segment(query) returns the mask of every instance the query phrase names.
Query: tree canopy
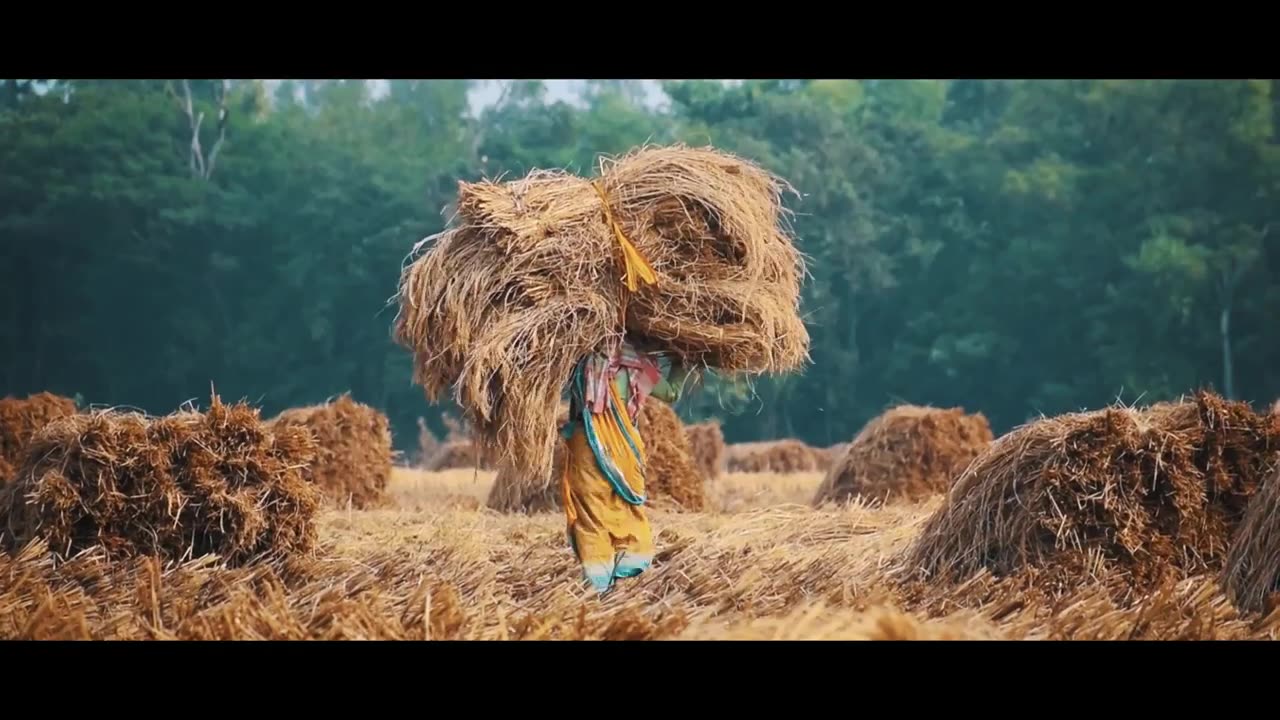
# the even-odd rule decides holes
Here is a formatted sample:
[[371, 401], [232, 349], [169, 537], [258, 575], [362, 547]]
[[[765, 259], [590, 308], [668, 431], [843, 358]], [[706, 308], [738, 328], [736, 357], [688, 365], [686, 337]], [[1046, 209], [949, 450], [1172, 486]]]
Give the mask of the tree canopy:
[[364, 81], [171, 81], [0, 80], [0, 339], [0, 395], [46, 390], [161, 413], [216, 392], [260, 403], [268, 414], [346, 392], [389, 413], [401, 447], [410, 444], [418, 415], [440, 430], [440, 414], [411, 383], [410, 354], [391, 343], [392, 297], [403, 261], [416, 241], [443, 228], [458, 181], [558, 167], [589, 174], [597, 158], [649, 142], [712, 144], [760, 162], [795, 186], [793, 226], [811, 266], [802, 308], [812, 336], [812, 364], [803, 373], [742, 384], [716, 378], [682, 408], [688, 420], [719, 416], [731, 441], [793, 436], [820, 445], [846, 440], [890, 403], [905, 401], [983, 411], [1000, 432], [1031, 417], [1126, 401], [1152, 402], [1205, 386], [1262, 405], [1280, 395], [1280, 335], [1269, 332], [1280, 310], [1280, 92], [1275, 81], [824, 81], [667, 82], [665, 107], [647, 107], [643, 89], [624, 81], [592, 81], [576, 104], [550, 98], [541, 82], [512, 82], [497, 102], [473, 114], [468, 81], [392, 81], [378, 94]]

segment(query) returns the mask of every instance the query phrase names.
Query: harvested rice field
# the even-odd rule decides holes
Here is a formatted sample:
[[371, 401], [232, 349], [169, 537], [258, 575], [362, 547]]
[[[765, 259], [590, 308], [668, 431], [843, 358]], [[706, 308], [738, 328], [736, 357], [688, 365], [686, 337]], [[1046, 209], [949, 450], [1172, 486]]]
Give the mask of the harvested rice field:
[[388, 502], [375, 510], [329, 504], [317, 516], [318, 543], [310, 552], [229, 568], [212, 556], [186, 561], [143, 557], [108, 561], [93, 547], [59, 564], [38, 541], [11, 555], [0, 554], [0, 637], [11, 639], [745, 639], [1275, 639], [1280, 611], [1239, 614], [1210, 576], [1166, 582], [1140, 595], [1119, 596], [1106, 575], [1055, 594], [1029, 572], [997, 579], [983, 571], [959, 584], [930, 584], [906, 577], [901, 560], [943, 498], [873, 507], [856, 502], [814, 509], [810, 503], [824, 474], [725, 474], [707, 484], [708, 507], [698, 512], [651, 512], [659, 551], [652, 569], [599, 599], [584, 585], [566, 541], [561, 513], [502, 514], [484, 507], [494, 473], [463, 470], [428, 472], [396, 467], [386, 487]]

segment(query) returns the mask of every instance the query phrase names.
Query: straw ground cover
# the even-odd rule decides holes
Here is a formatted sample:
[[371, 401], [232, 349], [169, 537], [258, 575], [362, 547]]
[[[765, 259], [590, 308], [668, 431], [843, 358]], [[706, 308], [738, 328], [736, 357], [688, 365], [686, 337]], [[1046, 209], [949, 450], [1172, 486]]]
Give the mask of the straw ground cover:
[[434, 473], [397, 468], [387, 488], [395, 510], [325, 510], [318, 520], [320, 544], [312, 553], [236, 569], [222, 568], [213, 558], [176, 565], [143, 558], [109, 563], [92, 552], [57, 567], [37, 545], [14, 557], [0, 554], [0, 638], [669, 639], [970, 639], [1275, 638], [1280, 616], [1238, 614], [1209, 577], [1166, 584], [1126, 605], [1117, 604], [1101, 583], [1083, 584], [1066, 597], [1050, 601], [1016, 578], [975, 577], [959, 588], [900, 583], [901, 557], [941, 499], [872, 509], [857, 502], [836, 510], [807, 507], [823, 475], [728, 474], [708, 487], [709, 509], [699, 513], [652, 512], [660, 554], [652, 570], [601, 601], [583, 587], [565, 542], [560, 514], [507, 515], [480, 508], [495, 474], [465, 470]]

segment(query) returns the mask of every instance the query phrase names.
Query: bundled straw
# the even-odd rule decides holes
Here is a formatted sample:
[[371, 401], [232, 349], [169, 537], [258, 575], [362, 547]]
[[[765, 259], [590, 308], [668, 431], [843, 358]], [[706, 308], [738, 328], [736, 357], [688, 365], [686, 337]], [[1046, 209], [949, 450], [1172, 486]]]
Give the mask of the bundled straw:
[[781, 372], [797, 368], [807, 359], [808, 335], [798, 313], [803, 260], [782, 226], [781, 181], [751, 163], [713, 149], [645, 148], [614, 161], [603, 161], [599, 178], [593, 181], [558, 172], [537, 171], [515, 182], [460, 183], [457, 224], [405, 270], [400, 284], [396, 339], [415, 353], [415, 379], [435, 401], [451, 388], [482, 443], [530, 477], [551, 473], [557, 403], [576, 363], [590, 353], [610, 349], [626, 335], [680, 357], [685, 363], [733, 372]]
[[639, 431], [646, 449], [645, 492], [650, 499], [674, 510], [699, 511], [705, 510], [708, 504], [704, 477], [697, 465], [682, 422], [671, 405], [649, 396], [638, 418]]
[[811, 472], [822, 469], [824, 451], [813, 448], [800, 440], [790, 438], [781, 440], [733, 444], [727, 448], [727, 467], [730, 472], [741, 473], [772, 473], [785, 474]]
[[826, 475], [812, 502], [815, 507], [829, 502], [840, 503], [856, 497], [875, 503], [898, 499], [914, 501], [947, 491], [955, 477], [976, 457], [989, 446], [993, 438], [987, 419], [981, 414], [967, 415], [962, 408], [943, 409], [904, 405], [892, 408], [868, 423]]
[[1247, 611], [1265, 611], [1280, 587], [1280, 468], [1276, 468], [1260, 488], [1250, 502], [1227, 557], [1223, 574], [1222, 584], [1236, 606]]
[[907, 557], [907, 566], [918, 568], [925, 576], [958, 579], [986, 570], [1002, 576], [1031, 566], [1061, 571], [1045, 575], [1046, 581], [1069, 583], [1106, 573], [1123, 574], [1131, 587], [1141, 588], [1221, 569], [1233, 532], [1280, 450], [1280, 417], [1255, 414], [1248, 406], [1200, 391], [1191, 399], [1140, 410], [1123, 407], [1043, 419], [1004, 435], [968, 467], [954, 485], [945, 504], [930, 518]]
[[74, 400], [46, 392], [31, 395], [24, 399], [9, 397], [0, 399], [0, 486], [9, 480], [19, 465], [24, 451], [34, 434], [51, 421], [74, 414], [78, 409]]
[[216, 554], [229, 563], [240, 563], [262, 555], [285, 555], [310, 549], [317, 538], [313, 521], [322, 495], [303, 474], [315, 457], [315, 439], [303, 428], [271, 427], [261, 421], [257, 410], [243, 404], [225, 405], [215, 397], [207, 413], [186, 411], [159, 418], [109, 411], [73, 415], [51, 423], [35, 435], [14, 481], [0, 492], [0, 531], [12, 551], [36, 539], [45, 541], [52, 552], [63, 559], [97, 546], [111, 556], [151, 555], [170, 560]]
[[286, 410], [271, 422], [276, 427], [302, 427], [312, 432], [318, 441], [318, 455], [307, 474], [330, 499], [343, 506], [349, 503], [357, 509], [375, 508], [386, 502], [385, 490], [392, 471], [393, 451], [389, 419], [385, 414], [344, 394], [332, 402], [322, 405]]
[[685, 430], [691, 452], [701, 472], [706, 480], [713, 480], [727, 471], [727, 449], [722, 428], [718, 421], [713, 420], [686, 426]]

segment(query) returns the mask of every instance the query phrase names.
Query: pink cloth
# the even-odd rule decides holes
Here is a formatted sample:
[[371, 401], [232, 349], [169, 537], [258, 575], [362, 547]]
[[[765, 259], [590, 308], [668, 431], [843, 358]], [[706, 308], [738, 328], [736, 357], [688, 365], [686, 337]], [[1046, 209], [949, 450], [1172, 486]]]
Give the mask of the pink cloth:
[[634, 422], [646, 398], [661, 379], [661, 371], [656, 359], [637, 351], [629, 343], [625, 343], [610, 356], [600, 352], [589, 359], [586, 369], [586, 397], [589, 411], [598, 414], [604, 412], [608, 406], [609, 384], [615, 381], [619, 373], [626, 372], [628, 383], [627, 411]]

